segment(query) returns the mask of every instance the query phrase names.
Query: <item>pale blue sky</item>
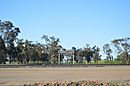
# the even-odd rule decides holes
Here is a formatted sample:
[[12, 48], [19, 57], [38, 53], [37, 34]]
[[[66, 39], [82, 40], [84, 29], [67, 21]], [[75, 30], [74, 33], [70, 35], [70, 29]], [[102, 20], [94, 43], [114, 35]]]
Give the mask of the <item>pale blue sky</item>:
[[0, 20], [4, 21], [8, 20], [13, 22], [15, 26], [19, 26], [21, 29], [21, 33], [18, 38], [22, 38], [41, 42], [41, 37], [44, 33], [50, 36], [54, 36], [58, 38], [60, 38], [60, 43], [63, 47], [67, 48], [71, 48], [74, 46], [80, 48], [80, 47], [84, 47], [87, 43], [91, 45], [91, 46], [96, 45], [102, 48], [102, 45], [106, 43], [110, 43], [110, 41], [116, 38], [129, 37], [130, 37], [130, 0], [1, 0], [0, 3]]

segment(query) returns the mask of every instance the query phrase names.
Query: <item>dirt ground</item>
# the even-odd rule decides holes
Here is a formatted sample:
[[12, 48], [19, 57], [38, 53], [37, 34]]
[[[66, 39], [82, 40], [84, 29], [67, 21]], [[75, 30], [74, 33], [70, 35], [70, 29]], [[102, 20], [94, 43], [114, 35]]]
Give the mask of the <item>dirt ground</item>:
[[42, 81], [46, 82], [57, 81], [72, 81], [89, 80], [99, 80], [103, 81], [120, 80], [130, 80], [130, 66], [117, 66], [112, 67], [73, 67], [72, 69], [72, 67], [52, 68], [51, 67], [47, 68], [27, 68], [29, 67], [21, 68], [0, 68], [0, 86], [13, 85], [33, 84], [37, 82], [42, 82]]

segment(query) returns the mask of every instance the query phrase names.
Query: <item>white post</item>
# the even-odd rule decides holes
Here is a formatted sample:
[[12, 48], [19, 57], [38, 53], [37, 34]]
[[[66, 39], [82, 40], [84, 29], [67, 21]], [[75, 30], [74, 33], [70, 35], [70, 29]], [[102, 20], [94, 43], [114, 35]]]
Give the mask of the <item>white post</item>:
[[58, 59], [58, 63], [60, 66], [60, 51], [59, 54]]
[[73, 65], [74, 63], [74, 50], [72, 54], [73, 54]]

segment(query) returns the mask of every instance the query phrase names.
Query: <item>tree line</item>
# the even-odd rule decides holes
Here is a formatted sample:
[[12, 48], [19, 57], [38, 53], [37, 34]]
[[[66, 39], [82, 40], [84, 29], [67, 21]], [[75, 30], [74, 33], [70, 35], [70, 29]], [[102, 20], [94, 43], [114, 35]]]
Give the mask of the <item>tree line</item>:
[[[130, 50], [130, 46], [129, 42], [130, 38], [128, 36], [127, 38], [115, 39], [111, 41], [111, 44], [104, 44], [103, 49], [102, 49], [97, 46], [96, 45], [92, 47], [88, 44], [83, 48], [80, 48], [76, 49], [76, 47], [72, 47], [72, 49], [70, 49], [74, 52], [73, 54], [74, 58], [73, 58], [72, 59], [72, 54], [60, 54], [59, 53], [59, 51], [68, 51], [60, 45], [59, 46], [60, 39], [53, 36], [49, 37], [48, 35], [42, 34], [44, 35], [40, 38], [46, 42], [44, 43], [34, 42], [30, 40], [19, 39], [18, 36], [20, 32], [20, 28], [13, 25], [13, 23], [9, 21], [1, 21], [0, 19], [0, 64], [5, 64], [9, 63], [10, 64], [14, 63], [21, 64], [27, 64], [32, 62], [35, 63], [51, 64], [58, 64], [58, 58], [59, 56], [60, 55], [60, 61], [62, 64], [65, 60], [65, 63], [71, 63], [73, 59], [74, 59], [75, 62], [76, 63], [92, 63], [90, 62], [97, 63], [98, 63], [103, 60], [101, 59], [102, 55], [100, 55], [100, 51], [103, 50], [103, 51], [106, 55], [106, 57], [105, 61], [109, 63], [116, 61], [120, 64], [130, 64], [130, 53], [129, 55]], [[118, 52], [117, 56], [114, 59], [112, 55], [112, 54], [114, 51]], [[115, 46], [113, 47], [117, 50], [112, 50], [111, 46]], [[66, 61], [65, 59], [66, 57]]]

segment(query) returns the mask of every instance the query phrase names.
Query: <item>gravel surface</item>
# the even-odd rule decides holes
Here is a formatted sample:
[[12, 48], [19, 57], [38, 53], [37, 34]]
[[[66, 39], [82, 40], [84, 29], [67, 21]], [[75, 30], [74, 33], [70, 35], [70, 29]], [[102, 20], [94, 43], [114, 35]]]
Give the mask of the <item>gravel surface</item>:
[[108, 66], [110, 67], [72, 67], [52, 68], [53, 67], [45, 68], [38, 68], [36, 67], [32, 68], [28, 67], [18, 68], [0, 68], [0, 86], [13, 85], [34, 84], [32, 83], [40, 82], [44, 81], [45, 82], [66, 81], [73, 81], [90, 80], [99, 80], [103, 81], [118, 80], [130, 80], [130, 66], [117, 66], [112, 67]]

